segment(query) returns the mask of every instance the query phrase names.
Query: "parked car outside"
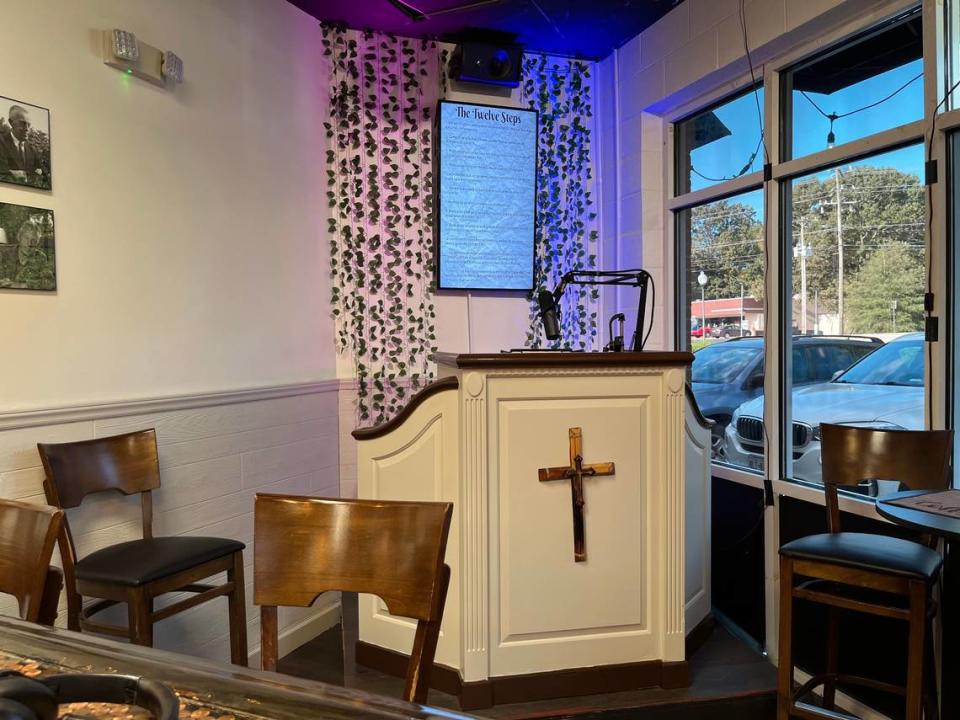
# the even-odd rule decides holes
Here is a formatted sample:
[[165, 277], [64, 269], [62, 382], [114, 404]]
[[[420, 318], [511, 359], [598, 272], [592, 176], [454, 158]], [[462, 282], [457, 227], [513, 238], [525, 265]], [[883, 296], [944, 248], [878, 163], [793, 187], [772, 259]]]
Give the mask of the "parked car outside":
[[[909, 333], [882, 346], [830, 381], [798, 388], [792, 392], [793, 426], [793, 479], [814, 483], [822, 482], [820, 452], [820, 423], [826, 423], [890, 429], [922, 429], [924, 425], [924, 337], [922, 333]], [[726, 430], [726, 456], [731, 463], [756, 469], [763, 469], [763, 397], [758, 397], [743, 404], [734, 412]]]
[[713, 331], [714, 337], [726, 339], [737, 337], [743, 337], [752, 335], [750, 331], [735, 324], [726, 324], [714, 328]]
[[[735, 410], [744, 403], [762, 394], [764, 378], [763, 355], [764, 339], [759, 337], [743, 337], [715, 343], [697, 350], [694, 354], [691, 375], [691, 385], [701, 411], [705, 417], [714, 420], [712, 456], [716, 459], [725, 459], [725, 432]], [[843, 336], [801, 336], [793, 337], [793, 384], [798, 386], [825, 381], [882, 345], [882, 341], [869, 337]]]

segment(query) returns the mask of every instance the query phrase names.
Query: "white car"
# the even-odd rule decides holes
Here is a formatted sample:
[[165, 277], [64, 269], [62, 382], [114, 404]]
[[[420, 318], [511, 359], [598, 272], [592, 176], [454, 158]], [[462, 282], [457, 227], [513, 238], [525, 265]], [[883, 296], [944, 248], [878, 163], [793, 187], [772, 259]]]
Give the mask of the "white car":
[[[911, 333], [883, 345], [828, 382], [798, 388], [792, 392], [793, 426], [793, 479], [815, 483], [821, 483], [820, 436], [820, 422], [890, 429], [922, 429], [924, 425], [924, 338], [922, 333]], [[734, 412], [726, 431], [726, 459], [730, 464], [763, 471], [763, 400], [762, 396], [741, 404]]]

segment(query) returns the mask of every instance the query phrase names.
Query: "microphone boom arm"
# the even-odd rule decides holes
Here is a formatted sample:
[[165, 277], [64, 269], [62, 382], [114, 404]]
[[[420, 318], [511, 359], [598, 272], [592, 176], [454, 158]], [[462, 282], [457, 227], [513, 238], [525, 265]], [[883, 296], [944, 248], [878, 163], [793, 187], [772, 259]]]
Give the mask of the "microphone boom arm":
[[649, 273], [642, 269], [630, 269], [626, 270], [572, 270], [563, 274], [559, 283], [553, 292], [554, 301], [559, 302], [568, 285], [620, 286], [635, 287], [639, 288], [638, 308], [636, 325], [631, 350], [637, 353], [643, 349], [644, 341], [644, 325], [646, 317], [647, 291], [651, 278]]

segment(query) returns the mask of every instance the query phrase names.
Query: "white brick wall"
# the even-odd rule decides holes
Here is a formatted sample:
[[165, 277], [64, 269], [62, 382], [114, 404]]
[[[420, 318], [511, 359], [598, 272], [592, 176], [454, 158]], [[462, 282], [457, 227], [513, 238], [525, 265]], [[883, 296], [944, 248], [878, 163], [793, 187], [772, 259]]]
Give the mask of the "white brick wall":
[[[154, 493], [155, 531], [156, 535], [207, 535], [233, 538], [246, 543], [245, 574], [247, 595], [248, 642], [256, 664], [259, 641], [259, 609], [252, 605], [253, 561], [253, 499], [259, 491], [331, 496], [340, 495], [339, 418], [339, 381], [332, 381], [305, 388], [300, 395], [205, 406], [185, 397], [187, 408], [125, 415], [120, 404], [116, 409], [118, 416], [0, 430], [0, 497], [43, 502], [43, 473], [36, 447], [37, 442], [58, 442], [106, 436], [142, 428], [156, 427], [163, 487]], [[141, 536], [139, 498], [108, 494], [91, 497], [67, 514], [80, 556], [100, 548]], [[227, 600], [218, 599], [161, 622], [154, 633], [157, 647], [229, 662]], [[336, 622], [339, 597], [329, 593], [309, 609], [283, 609], [280, 616], [283, 653]], [[15, 602], [4, 595], [0, 613], [16, 614]], [[125, 611], [119, 608], [108, 620], [125, 623]], [[65, 625], [66, 600], [61, 599], [59, 625]]]

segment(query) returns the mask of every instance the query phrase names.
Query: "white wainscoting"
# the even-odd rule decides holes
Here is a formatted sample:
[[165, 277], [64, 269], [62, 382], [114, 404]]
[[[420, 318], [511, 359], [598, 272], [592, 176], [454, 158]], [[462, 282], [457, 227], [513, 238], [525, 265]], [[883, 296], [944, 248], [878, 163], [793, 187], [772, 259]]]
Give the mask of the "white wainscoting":
[[[151, 427], [157, 431], [163, 487], [154, 494], [154, 530], [157, 535], [204, 535], [234, 538], [247, 544], [245, 555], [248, 632], [252, 663], [259, 663], [259, 610], [251, 604], [253, 584], [253, 497], [260, 491], [329, 496], [340, 496], [339, 380], [314, 384], [15, 413], [0, 414], [0, 497], [43, 503], [43, 472], [36, 447], [37, 442], [59, 442], [101, 437]], [[155, 635], [156, 647], [229, 662], [228, 613], [226, 599], [218, 599], [161, 622]], [[68, 515], [80, 556], [108, 545], [140, 537], [139, 499], [111, 494], [91, 497]], [[309, 609], [284, 608], [280, 612], [281, 655], [288, 652], [339, 621], [339, 596], [330, 592]], [[16, 614], [15, 602], [3, 595], [0, 613]], [[65, 601], [62, 597], [58, 624], [65, 625]], [[114, 617], [123, 623], [125, 611]]]
[[358, 385], [356, 379], [352, 378], [340, 379], [339, 402], [339, 410], [340, 426], [339, 437], [340, 491], [342, 497], [351, 498], [357, 498], [357, 444], [351, 433], [358, 425], [357, 403], [358, 399]]

